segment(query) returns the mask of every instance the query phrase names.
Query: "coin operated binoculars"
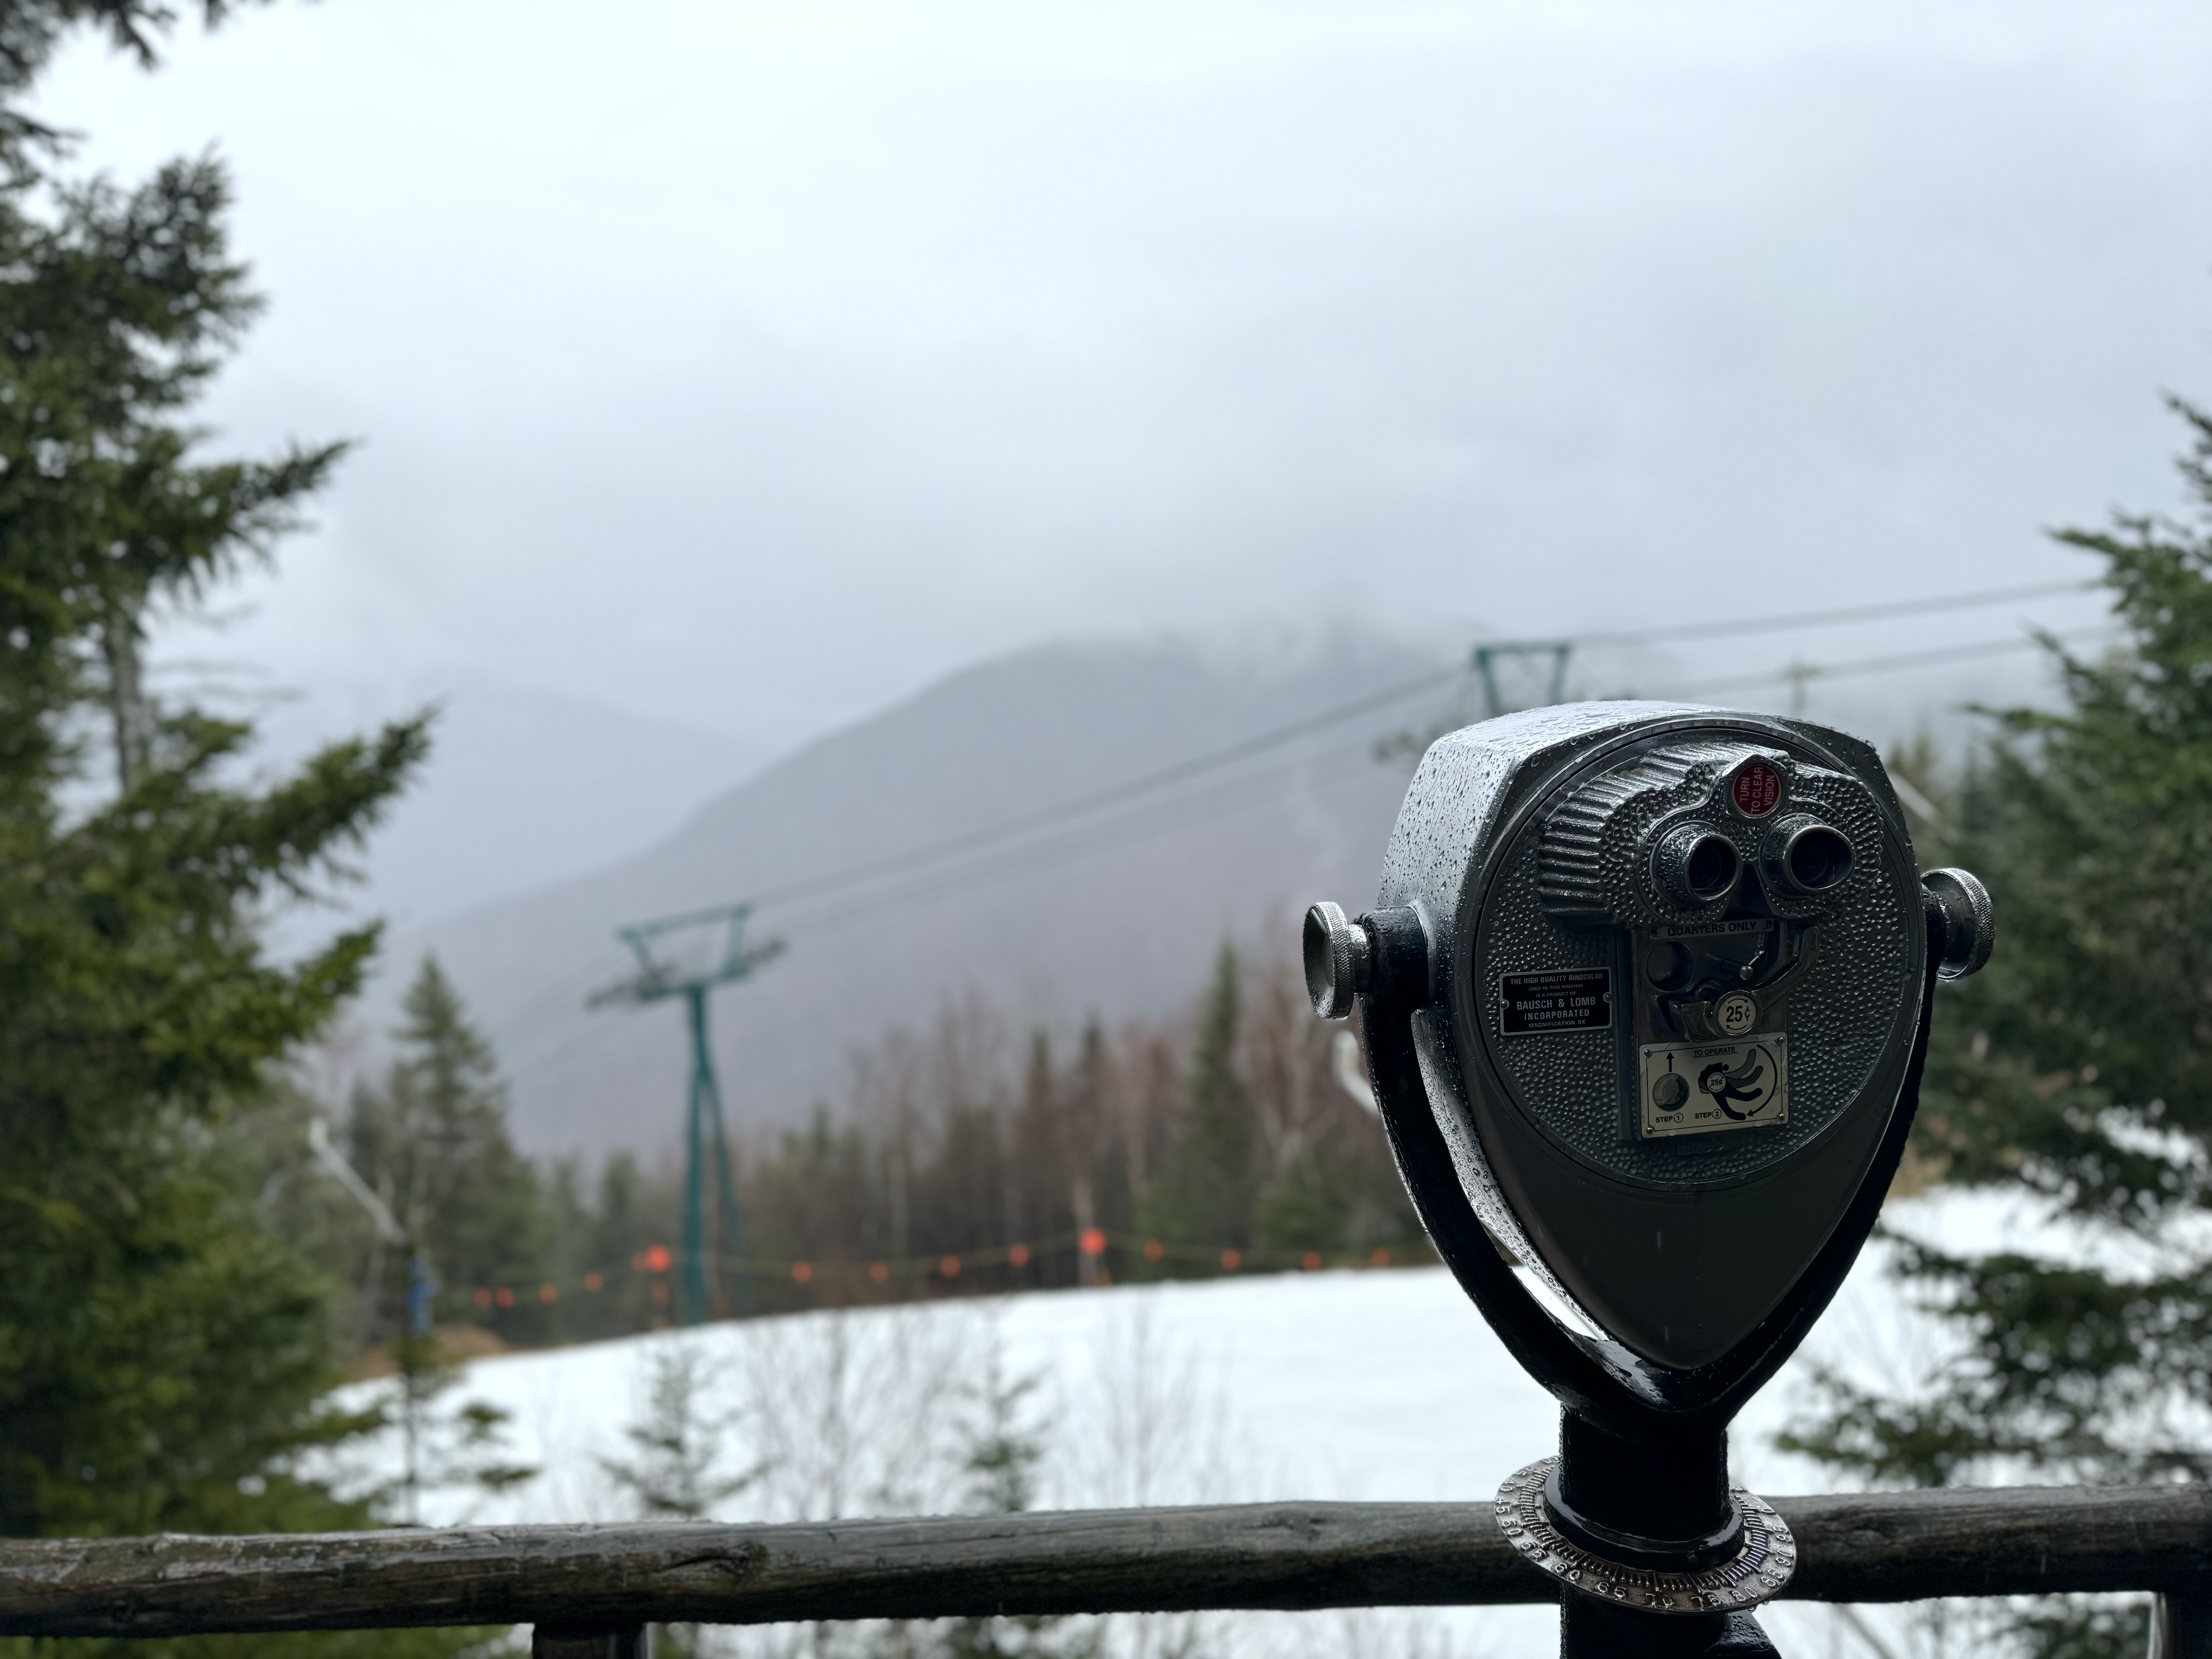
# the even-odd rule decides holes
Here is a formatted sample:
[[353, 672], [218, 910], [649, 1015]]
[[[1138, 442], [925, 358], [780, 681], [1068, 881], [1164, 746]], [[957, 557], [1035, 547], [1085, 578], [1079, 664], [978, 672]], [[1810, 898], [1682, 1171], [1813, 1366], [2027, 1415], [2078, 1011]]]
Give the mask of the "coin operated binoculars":
[[1878, 1213], [1916, 1111], [1935, 981], [1972, 974], [1988, 959], [1994, 933], [1987, 892], [1963, 870], [1918, 874], [1900, 808], [1874, 750], [1852, 737], [1795, 720], [1660, 703], [1554, 706], [1454, 732], [1429, 748], [1391, 835], [1376, 908], [1354, 920], [1328, 902], [1304, 920], [1304, 971], [1319, 1015], [1360, 1015], [1372, 1078], [1401, 1173], [1439, 1254], [1519, 1361], [1562, 1401], [1560, 1450], [1507, 1480], [1496, 1501], [1499, 1525], [1528, 1561], [1560, 1583], [1564, 1655], [1772, 1654], [1749, 1610], [1782, 1589], [1796, 1564], [1794, 1541], [1773, 1509], [1728, 1480], [1726, 1426], [1796, 1348], [1846, 1275]]

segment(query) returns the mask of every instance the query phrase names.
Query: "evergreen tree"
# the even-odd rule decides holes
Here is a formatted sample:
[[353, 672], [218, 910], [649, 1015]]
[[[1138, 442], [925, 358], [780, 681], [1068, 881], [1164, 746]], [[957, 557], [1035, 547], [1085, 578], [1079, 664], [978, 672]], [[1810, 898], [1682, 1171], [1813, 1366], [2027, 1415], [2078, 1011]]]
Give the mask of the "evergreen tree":
[[[184, 415], [257, 309], [225, 236], [228, 182], [212, 161], [172, 162], [134, 190], [61, 176], [63, 139], [17, 106], [69, 29], [90, 23], [149, 65], [170, 9], [139, 0], [12, 0], [0, 7], [0, 1118], [9, 1149], [0, 1206], [0, 1531], [13, 1535], [259, 1530], [363, 1524], [372, 1514], [300, 1474], [299, 1455], [377, 1423], [326, 1405], [338, 1368], [332, 1291], [257, 1201], [269, 1145], [301, 1131], [300, 1101], [275, 1085], [276, 1068], [357, 988], [377, 933], [361, 927], [283, 963], [263, 949], [264, 921], [281, 904], [328, 889], [420, 760], [427, 738], [419, 720], [326, 749], [270, 785], [240, 782], [251, 729], [151, 691], [143, 660], [152, 632], [270, 550], [338, 459], [340, 447], [289, 447], [262, 459], [210, 459]], [[258, 1652], [450, 1653], [450, 1632], [268, 1639]], [[213, 1638], [188, 1643], [92, 1644], [144, 1659], [242, 1645]]]
[[[426, 957], [404, 1000], [398, 1052], [380, 1089], [359, 1091], [353, 1103], [348, 1133], [354, 1165], [381, 1194], [442, 1285], [440, 1309], [459, 1317], [481, 1317], [520, 1340], [550, 1335], [555, 1317], [537, 1291], [550, 1258], [547, 1206], [538, 1170], [515, 1150], [507, 1128], [506, 1093], [489, 1045], [469, 1022], [459, 996], [433, 957]], [[363, 1340], [389, 1339], [404, 1327], [407, 1264], [389, 1255], [374, 1254]], [[477, 1308], [475, 1290], [508, 1289], [512, 1307]]]
[[[712, 1396], [710, 1370], [703, 1350], [687, 1340], [658, 1345], [647, 1357], [647, 1397], [642, 1413], [623, 1430], [632, 1452], [627, 1458], [599, 1459], [601, 1468], [635, 1505], [642, 1518], [657, 1521], [699, 1521], [714, 1518], [721, 1506], [756, 1485], [764, 1472], [763, 1464], [733, 1471], [724, 1465], [725, 1446], [741, 1414], [738, 1410], [717, 1407]], [[701, 1652], [698, 1625], [656, 1626], [652, 1649], [685, 1659]]]
[[[1001, 1351], [994, 1336], [985, 1354], [981, 1376], [971, 1398], [972, 1413], [964, 1429], [968, 1507], [975, 1513], [1004, 1514], [1026, 1511], [1036, 1499], [1036, 1472], [1045, 1450], [1036, 1425], [1027, 1414], [1027, 1401], [1036, 1387], [1035, 1377], [1007, 1377]], [[1103, 1647], [1094, 1623], [1060, 1616], [998, 1615], [951, 1620], [938, 1626], [930, 1638], [896, 1644], [898, 1650], [929, 1659], [1097, 1659]]]
[[632, 1153], [618, 1152], [608, 1156], [588, 1193], [573, 1159], [556, 1163], [547, 1190], [550, 1217], [545, 1224], [552, 1237], [551, 1274], [562, 1287], [558, 1328], [577, 1340], [593, 1340], [647, 1329], [652, 1323], [648, 1276], [635, 1270], [632, 1261], [653, 1243], [675, 1237], [680, 1199], [671, 1182], [665, 1192], [649, 1189]]
[[740, 1416], [737, 1410], [717, 1407], [712, 1397], [710, 1369], [704, 1351], [691, 1342], [661, 1340], [647, 1357], [647, 1397], [641, 1414], [623, 1430], [632, 1450], [627, 1458], [599, 1459], [601, 1468], [635, 1504], [644, 1519], [696, 1521], [714, 1518], [721, 1506], [757, 1484], [764, 1470], [757, 1465], [735, 1471], [724, 1467], [725, 1446]]
[[1166, 1240], [1248, 1247], [1255, 1184], [1255, 1138], [1250, 1103], [1236, 1064], [1241, 1012], [1240, 963], [1234, 948], [1224, 939], [1218, 955], [1213, 981], [1203, 1006], [1190, 1065], [1187, 1108], [1165, 1169], [1148, 1191], [1139, 1216], [1143, 1230]]
[[[268, 960], [258, 933], [267, 907], [335, 875], [422, 753], [420, 722], [331, 748], [267, 789], [228, 782], [249, 729], [150, 695], [138, 665], [146, 630], [164, 607], [187, 603], [267, 549], [337, 457], [335, 447], [288, 451], [268, 461], [203, 461], [178, 418], [255, 307], [224, 242], [228, 183], [213, 162], [173, 162], [135, 191], [41, 178], [19, 121], [5, 151], [14, 170], [0, 192], [0, 1042], [10, 1057], [0, 1089], [10, 1150], [0, 1243], [11, 1270], [0, 1281], [0, 1529], [15, 1534], [277, 1527], [343, 1511], [277, 1473], [286, 1455], [333, 1428], [316, 1401], [333, 1370], [324, 1285], [258, 1219], [237, 1187], [227, 1129], [264, 1108], [267, 1068], [316, 1032], [358, 983], [376, 933], [356, 928], [289, 966]], [[85, 16], [142, 28], [155, 14], [120, 4], [8, 9], [0, 51], [19, 89], [62, 25]]]
[[[2212, 1189], [2212, 418], [2177, 404], [2193, 440], [2180, 468], [2195, 507], [2191, 521], [2124, 515], [2105, 532], [2066, 532], [2061, 538], [2101, 557], [2126, 645], [2098, 662], [2055, 655], [2065, 692], [2059, 712], [2014, 710], [1960, 793], [1958, 825], [1944, 851], [1984, 874], [1999, 908], [1999, 949], [1988, 971], [1942, 994], [1914, 1150], [1919, 1165], [1956, 1184], [2010, 1192], [2032, 1202], [2069, 1241], [2046, 1251], [2012, 1248], [1976, 1256], [1898, 1240], [1899, 1273], [1963, 1339], [1963, 1351], [1927, 1395], [1899, 1400], [1829, 1376], [1826, 1419], [1785, 1442], [1877, 1481], [1941, 1485], [2028, 1472], [2060, 1480], [2206, 1480], [2212, 1454], [2193, 1426], [2212, 1374], [2212, 1260], [2203, 1227]], [[2141, 1652], [2143, 1615], [2057, 1605], [2008, 1621], [2022, 1649], [2045, 1656]]]

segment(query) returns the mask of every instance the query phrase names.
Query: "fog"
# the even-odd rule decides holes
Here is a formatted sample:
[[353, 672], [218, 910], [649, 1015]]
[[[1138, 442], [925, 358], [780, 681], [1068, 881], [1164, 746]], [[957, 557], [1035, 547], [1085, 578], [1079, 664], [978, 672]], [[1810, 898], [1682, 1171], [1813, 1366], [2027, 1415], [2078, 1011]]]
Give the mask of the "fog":
[[[299, 698], [292, 727], [336, 728], [465, 684], [694, 733], [702, 753], [757, 757], [855, 719], [957, 665], [1049, 639], [1174, 632], [1267, 642], [1341, 624], [1391, 630], [1432, 649], [1480, 638], [1661, 626], [2086, 574], [2087, 562], [2045, 539], [2114, 505], [2172, 501], [2160, 388], [2206, 390], [2212, 21], [2201, 7], [991, 3], [794, 6], [643, 0], [617, 11], [554, 0], [331, 0], [243, 15], [213, 39], [184, 32], [154, 77], [81, 42], [42, 93], [46, 118], [85, 130], [87, 164], [125, 175], [210, 146], [231, 162], [240, 239], [274, 304], [212, 401], [222, 442], [258, 447], [293, 434], [363, 441], [275, 577], [174, 654], [251, 664]], [[1670, 658], [1687, 681], [2017, 635], [2023, 618], [2076, 627], [2095, 620], [2089, 600], [2055, 599], [1853, 632], [1759, 630], [1699, 641]], [[2030, 692], [2024, 657], [1821, 688], [1810, 711], [1880, 729], [1976, 697]], [[569, 868], [634, 846], [650, 826], [620, 813], [550, 864]], [[524, 770], [583, 767], [550, 719], [506, 760]], [[643, 816], [668, 820], [744, 769], [735, 757]], [[613, 773], [578, 777], [580, 799], [626, 793]]]

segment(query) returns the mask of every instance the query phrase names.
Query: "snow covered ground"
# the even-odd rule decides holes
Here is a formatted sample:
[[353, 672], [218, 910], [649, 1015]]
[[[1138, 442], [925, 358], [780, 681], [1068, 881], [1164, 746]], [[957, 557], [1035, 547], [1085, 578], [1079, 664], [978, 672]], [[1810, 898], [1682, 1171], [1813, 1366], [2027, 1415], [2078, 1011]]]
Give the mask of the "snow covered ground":
[[[713, 1506], [719, 1518], [741, 1520], [941, 1510], [965, 1506], [962, 1459], [992, 1383], [1030, 1382], [1018, 1411], [1041, 1445], [1036, 1507], [1274, 1499], [1482, 1499], [1513, 1469], [1553, 1448], [1556, 1406], [1520, 1369], [1442, 1269], [1326, 1273], [1025, 1296], [726, 1324], [474, 1364], [453, 1398], [485, 1399], [511, 1413], [510, 1449], [541, 1473], [496, 1498], [451, 1487], [427, 1492], [422, 1518], [434, 1522], [622, 1519], [643, 1510], [611, 1466], [640, 1461], [626, 1431], [649, 1418], [655, 1369], [687, 1352], [701, 1384], [692, 1405], [712, 1426], [709, 1485], [756, 1478]], [[1834, 1487], [1834, 1475], [1773, 1449], [1772, 1436], [1803, 1399], [1808, 1366], [1824, 1358], [1900, 1382], [1927, 1376], [1943, 1340], [1885, 1280], [1871, 1249], [1802, 1354], [1750, 1405], [1733, 1436], [1738, 1480], [1770, 1496]], [[1338, 1615], [1219, 1615], [1196, 1631], [1206, 1648], [1295, 1655], [1327, 1647], [1395, 1655], [1537, 1656], [1556, 1651], [1553, 1610], [1534, 1607]], [[1786, 1602], [1761, 1615], [1793, 1655], [1908, 1654], [1923, 1644], [1891, 1608], [1847, 1613]], [[1983, 1242], [2008, 1224], [2003, 1212], [1972, 1200], [1894, 1205], [1892, 1218], [1951, 1243]], [[398, 1448], [385, 1446], [374, 1460], [388, 1472]]]

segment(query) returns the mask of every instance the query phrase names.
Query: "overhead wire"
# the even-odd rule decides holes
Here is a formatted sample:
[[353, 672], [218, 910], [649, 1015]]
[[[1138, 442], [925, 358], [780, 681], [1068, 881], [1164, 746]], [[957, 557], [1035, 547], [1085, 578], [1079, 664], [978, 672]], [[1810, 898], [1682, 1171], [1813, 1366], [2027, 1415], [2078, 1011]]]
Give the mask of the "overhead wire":
[[[777, 921], [777, 933], [814, 939], [881, 916], [962, 896], [986, 884], [1014, 881], [1091, 856], [1107, 854], [1272, 805], [1284, 791], [1251, 792], [1251, 785], [1367, 754], [1370, 740], [1364, 738], [1354, 743], [1306, 752], [1260, 771], [1215, 781], [1211, 789], [1134, 804], [1136, 809], [1115, 819], [1073, 825], [1079, 838], [1051, 840], [1017, 848], [1010, 856], [966, 863], [932, 877], [927, 884], [906, 885], [820, 911], [802, 911]], [[596, 1027], [580, 1022], [552, 1049], [522, 1060], [511, 1069], [510, 1079], [519, 1084], [552, 1068], [582, 1049]], [[1354, 769], [1337, 768], [1315, 787], [1325, 790], [1358, 781], [1366, 775]]]
[[495, 1042], [508, 1042], [521, 1036], [554, 1014], [567, 1012], [572, 999], [594, 984], [609, 977], [615, 969], [605, 965], [613, 953], [603, 952], [580, 971], [564, 975], [556, 986], [517, 1011], [492, 1022], [489, 1033]]
[[2103, 628], [2063, 630], [2046, 635], [2018, 636], [1919, 652], [1887, 654], [1833, 665], [1804, 664], [1743, 675], [1702, 681], [1689, 688], [1668, 693], [1676, 696], [1694, 695], [1796, 679], [1828, 679], [1905, 668], [1932, 666], [2018, 653], [2039, 647], [2045, 637], [2056, 640], [2078, 640], [2107, 634]]
[[[902, 889], [867, 897], [826, 913], [800, 914], [781, 924], [795, 932], [821, 933], [856, 920], [957, 894], [983, 881], [1009, 879], [1121, 846], [1132, 845], [1274, 802], [1285, 792], [1279, 788], [1257, 795], [1244, 794], [1254, 784], [1282, 782], [1324, 762], [1367, 750], [1372, 739], [1364, 738], [1355, 744], [1300, 754], [1284, 764], [1224, 780], [1218, 793], [1231, 797], [1195, 814], [1182, 810], [1193, 798], [1182, 794], [1145, 805], [1173, 810], [1173, 816], [1130, 835], [1111, 824], [1085, 824], [1092, 833], [1068, 842], [1048, 842], [1017, 849], [1018, 862], [1000, 860], [956, 870], [925, 888]], [[1784, 683], [1809, 668], [1824, 679], [1976, 659], [2027, 650], [2041, 642], [2035, 638], [1986, 641], [1917, 653], [1889, 653], [1825, 665], [1804, 665], [1655, 689], [1655, 695], [1684, 698], [1756, 684]], [[2103, 629], [2075, 629], [2051, 636], [2062, 641], [2103, 634]], [[1354, 781], [1363, 774], [1349, 771], [1322, 781], [1322, 788]]]
[[[889, 915], [962, 896], [984, 885], [1015, 881], [1091, 856], [1105, 854], [1273, 804], [1285, 791], [1253, 791], [1252, 786], [1318, 767], [1332, 768], [1315, 787], [1323, 791], [1360, 781], [1364, 772], [1339, 764], [1369, 753], [1370, 739], [1364, 737], [1355, 742], [1307, 751], [1259, 771], [1215, 780], [1206, 789], [1133, 804], [1133, 811], [1111, 819], [1071, 825], [1076, 838], [1056, 838], [1016, 848], [1011, 855], [969, 862], [933, 875], [926, 884], [905, 885], [822, 910], [800, 912], [778, 920], [777, 933], [812, 939]], [[522, 1058], [510, 1067], [510, 1082], [520, 1085], [556, 1067], [584, 1049], [598, 1027], [580, 1021], [548, 1050]]]
[[[1471, 667], [1456, 665], [1404, 681], [1182, 761], [943, 839], [756, 891], [750, 900], [757, 910], [940, 862], [1069, 819], [1090, 815], [1266, 752], [1426, 691], [1470, 678]], [[1721, 621], [1701, 621], [1638, 633], [1589, 633], [1572, 637], [1572, 644], [1636, 644], [1745, 631], [1858, 623], [2091, 590], [2096, 583], [2071, 580], [2025, 585], [1826, 611]], [[1790, 669], [1742, 679], [1747, 684], [1790, 677]]]
[[759, 908], [969, 851], [1036, 825], [1124, 802], [1135, 794], [1148, 793], [1291, 741], [1465, 677], [1468, 670], [1456, 666], [1428, 673], [1169, 766], [932, 843], [887, 855], [842, 870], [791, 882], [754, 893], [750, 902]]
[[[758, 890], [750, 901], [757, 908], [773, 909], [947, 865], [925, 885], [900, 885], [819, 913], [799, 908], [776, 925], [799, 933], [823, 933], [884, 912], [957, 896], [987, 880], [1013, 878], [1267, 805], [1283, 792], [1251, 793], [1255, 785], [1281, 781], [1333, 755], [1304, 752], [1277, 766], [1236, 774], [1201, 795], [1168, 793], [1359, 717], [1469, 678], [1471, 668], [1457, 665], [1414, 677], [1162, 768], [939, 840]], [[1577, 644], [1632, 644], [1723, 634], [1856, 623], [2088, 591], [2094, 582], [2068, 581], [2024, 585], [1826, 611], [1689, 623], [1641, 632], [1589, 632], [1572, 637]], [[2032, 648], [2036, 639], [2014, 637], [1826, 665], [1804, 664], [1698, 681], [1660, 691], [1662, 696], [1682, 696], [1795, 679], [1826, 679], [1997, 655]], [[578, 988], [599, 975], [595, 965], [543, 995], [504, 1024], [501, 1034], [512, 1042], [565, 1008]], [[533, 1072], [577, 1046], [573, 1040], [526, 1066]], [[1172, 815], [1129, 833], [1128, 826], [1157, 808]], [[1012, 855], [970, 865], [967, 860], [1009, 847]], [[1218, 796], [1211, 809], [1193, 814], [1194, 802]], [[1079, 833], [1071, 841], [1053, 836], [1062, 825]]]
[[2076, 579], [1868, 605], [1719, 621], [1696, 620], [1663, 629], [1623, 632], [1592, 632], [1567, 637], [1575, 645], [1638, 645], [1731, 633], [1849, 624], [1985, 606], [2025, 599], [2093, 591], [2102, 585], [2095, 579]]
[[[1371, 736], [1301, 752], [1264, 768], [1213, 781], [1208, 788], [1133, 804], [1133, 810], [1112, 818], [1069, 825], [1069, 833], [1019, 844], [1008, 854], [958, 866], [921, 884], [903, 885], [819, 911], [801, 910], [778, 922], [779, 930], [800, 938], [817, 938], [913, 908], [958, 897], [986, 884], [1007, 884], [1244, 813], [1273, 806], [1296, 793], [1320, 793], [1361, 781], [1371, 774], [1343, 763], [1373, 753]], [[1912, 653], [1886, 653], [1826, 665], [1801, 665], [1654, 688], [1642, 695], [1681, 699], [1765, 684], [1784, 684], [1810, 668], [1822, 679], [1939, 665], [2025, 651], [2049, 638], [2061, 641], [2106, 635], [2104, 629], [2079, 629], [2035, 637], [1988, 640]], [[551, 1054], [534, 1058], [515, 1072], [518, 1081], [570, 1057], [587, 1042], [590, 1027], [580, 1027]], [[1298, 790], [1289, 786], [1318, 769], [1322, 775]], [[755, 1077], [756, 1085], [775, 1080]]]
[[[1188, 795], [1150, 803], [1150, 822], [1078, 826], [1090, 833], [1015, 849], [1011, 856], [975, 864], [934, 877], [926, 884], [903, 885], [823, 913], [793, 915], [783, 930], [805, 939], [817, 939], [898, 913], [958, 897], [981, 886], [1017, 882], [1092, 857], [1106, 855], [1184, 830], [1278, 805], [1294, 792], [1285, 787], [1297, 774], [1371, 751], [1369, 738], [1301, 755], [1290, 763], [1238, 775], [1212, 791], [1206, 810], [1194, 811]], [[1927, 653], [1887, 656], [1829, 665], [1822, 672], [1835, 676], [1935, 664], [1964, 655], [1978, 656], [2024, 648], [2032, 641], [2004, 641]], [[571, 1062], [595, 1041], [596, 1027], [579, 1021], [550, 1051], [524, 1058], [509, 1075], [521, 1085]], [[1791, 676], [1786, 669], [1672, 688], [1665, 694], [1681, 697], [1754, 683], [1781, 683]], [[1367, 775], [1363, 769], [1340, 764], [1306, 789], [1310, 794], [1353, 784]], [[791, 1068], [787, 1064], [748, 1078], [754, 1092], [777, 1088]]]
[[518, 1060], [506, 1069], [507, 1079], [511, 1086], [523, 1083], [573, 1059], [608, 1029], [603, 1021], [579, 1020], [566, 1028], [562, 1039], [550, 1048]]
[[[799, 908], [779, 921], [780, 930], [812, 939], [885, 915], [958, 896], [989, 883], [1009, 883], [1285, 801], [1298, 777], [1322, 769], [1322, 778], [1302, 785], [1306, 795], [1344, 787], [1370, 775], [1340, 763], [1373, 751], [1374, 736], [1296, 753], [1261, 768], [1212, 776], [1298, 737], [1306, 737], [1464, 676], [1457, 670], [1450, 675], [1429, 675], [1224, 748], [1144, 775], [1145, 792], [1090, 792], [1087, 812], [1040, 809], [959, 838], [930, 843], [934, 855], [922, 861], [923, 848], [860, 866], [840, 884], [823, 878], [787, 885], [783, 895], [805, 888], [818, 899], [864, 880], [858, 868], [879, 879], [946, 864], [928, 878], [821, 909]], [[1643, 695], [1690, 696], [1813, 678], [1833, 679], [1979, 659], [2106, 633], [2105, 629], [2076, 629], [1823, 664], [1799, 664], [1654, 688]], [[519, 1084], [568, 1060], [591, 1042], [595, 1026], [580, 1021], [559, 1044], [520, 1063], [510, 1075]], [[553, 1013], [592, 973], [587, 971], [531, 1006], [530, 1014]], [[1200, 786], [1170, 794], [1172, 782]]]
[[[851, 921], [956, 894], [985, 882], [1011, 879], [1098, 853], [1133, 846], [1273, 803], [1284, 791], [1251, 792], [1254, 783], [1273, 782], [1328, 761], [1365, 755], [1371, 741], [1364, 738], [1354, 744], [1300, 755], [1291, 763], [1224, 780], [1206, 796], [1182, 795], [1144, 804], [1152, 821], [1142, 822], [1145, 814], [1133, 813], [1120, 820], [1076, 826], [1083, 834], [1074, 838], [1016, 848], [1010, 858], [963, 866], [923, 887], [910, 888], [860, 900], [834, 910], [793, 917], [786, 925], [793, 931], [819, 933]], [[1364, 773], [1340, 769], [1315, 787], [1324, 789], [1358, 780]], [[1127, 826], [1130, 819], [1139, 820], [1133, 831]]]
[[[1044, 827], [1044, 819], [1074, 815], [1067, 809], [1083, 805], [1085, 817], [1108, 807], [1129, 805], [1132, 794], [1147, 794], [1266, 751], [1297, 736], [1310, 734], [1465, 676], [1466, 670], [1456, 668], [1404, 682], [1326, 712], [1325, 717], [1312, 717], [1146, 775], [1124, 787], [1095, 792], [1057, 805], [839, 872], [839, 878], [796, 882], [757, 895], [750, 902], [756, 909], [806, 895], [856, 884], [870, 878], [890, 876], [921, 863], [940, 863], [960, 854], [981, 852], [1027, 828]], [[495, 1038], [513, 1042], [555, 1013], [562, 1012], [577, 992], [605, 973], [595, 967], [567, 976], [560, 985], [495, 1027]]]

